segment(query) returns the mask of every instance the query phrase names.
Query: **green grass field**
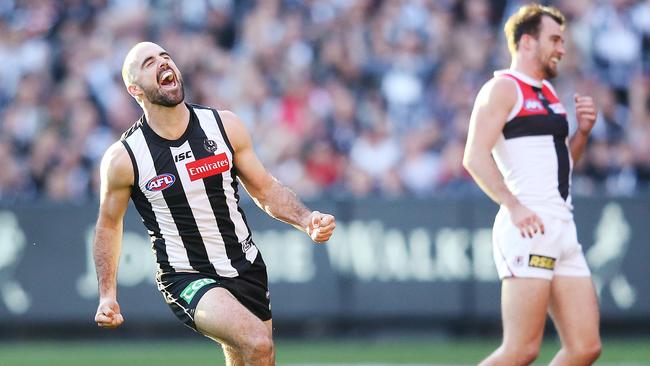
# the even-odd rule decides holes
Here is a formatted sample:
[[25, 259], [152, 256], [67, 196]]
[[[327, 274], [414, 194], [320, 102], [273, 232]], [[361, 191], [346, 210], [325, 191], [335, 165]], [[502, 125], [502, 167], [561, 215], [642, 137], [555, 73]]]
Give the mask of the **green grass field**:
[[[224, 365], [220, 349], [209, 341], [198, 338], [196, 342], [180, 341], [155, 342], [135, 341], [119, 343], [81, 342], [37, 342], [19, 343], [8, 341], [0, 342], [0, 366], [150, 366], [169, 366]], [[361, 341], [345, 340], [303, 342], [279, 340], [276, 345], [277, 365], [329, 365], [374, 365], [378, 366], [403, 365], [468, 365], [475, 364], [498, 344], [498, 340], [457, 340], [453, 341], [433, 340], [382, 340], [377, 341], [365, 340]], [[604, 339], [604, 353], [596, 365], [623, 365], [627, 366], [650, 365], [650, 339], [616, 340]], [[547, 340], [536, 365], [547, 364], [558, 347], [553, 341]]]

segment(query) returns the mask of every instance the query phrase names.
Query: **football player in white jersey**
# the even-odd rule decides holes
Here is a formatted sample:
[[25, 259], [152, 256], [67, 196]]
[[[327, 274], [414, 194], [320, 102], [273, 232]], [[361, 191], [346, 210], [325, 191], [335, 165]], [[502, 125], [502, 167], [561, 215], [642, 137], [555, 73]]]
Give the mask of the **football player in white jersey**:
[[502, 280], [501, 305], [503, 328], [502, 345], [479, 365], [530, 365], [539, 353], [548, 311], [559, 334], [562, 346], [550, 365], [591, 365], [601, 353], [598, 302], [588, 267], [577, 238], [568, 191], [572, 162], [579, 159], [584, 150], [597, 113], [591, 97], [575, 95], [577, 130], [569, 139], [565, 112], [549, 82], [557, 73], [558, 64], [564, 54], [564, 16], [555, 8], [533, 4], [522, 6], [506, 23], [505, 32], [512, 59], [510, 70], [497, 73], [478, 93], [472, 113], [463, 164], [486, 194], [500, 206], [493, 230], [493, 252], [499, 275]]

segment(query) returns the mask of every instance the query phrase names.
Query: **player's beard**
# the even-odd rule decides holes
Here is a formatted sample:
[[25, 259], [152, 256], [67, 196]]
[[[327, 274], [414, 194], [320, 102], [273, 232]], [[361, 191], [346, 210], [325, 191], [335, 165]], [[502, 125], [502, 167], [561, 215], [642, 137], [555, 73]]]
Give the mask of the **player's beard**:
[[557, 57], [558, 61], [558, 63], [555, 63], [555, 66], [552, 65], [553, 62], [550, 60], [555, 56], [552, 54], [543, 59], [540, 56], [539, 61], [542, 67], [542, 70], [544, 75], [544, 79], [550, 80], [551, 79], [555, 78], [558, 74], [558, 70], [559, 57]]
[[548, 80], [552, 79], [556, 77], [558, 73], [557, 67], [557, 63], [555, 67], [555, 68], [551, 65], [551, 61], [550, 60], [545, 63], [544, 64], [543, 71], [545, 76], [544, 78]]
[[170, 91], [161, 89], [161, 87], [148, 89], [143, 87], [143, 89], [145, 96], [150, 103], [166, 107], [173, 107], [179, 104], [184, 101], [184, 87], [182, 79], [178, 78], [177, 81], [178, 87], [174, 90]]

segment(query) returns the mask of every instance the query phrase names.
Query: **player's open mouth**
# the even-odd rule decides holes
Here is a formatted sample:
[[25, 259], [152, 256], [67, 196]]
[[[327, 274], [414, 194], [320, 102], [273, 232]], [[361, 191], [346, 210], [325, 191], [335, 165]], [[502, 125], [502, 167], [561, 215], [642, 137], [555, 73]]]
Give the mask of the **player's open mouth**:
[[159, 78], [159, 84], [164, 87], [175, 87], [177, 83], [176, 78], [174, 72], [170, 69], [168, 69], [160, 73]]

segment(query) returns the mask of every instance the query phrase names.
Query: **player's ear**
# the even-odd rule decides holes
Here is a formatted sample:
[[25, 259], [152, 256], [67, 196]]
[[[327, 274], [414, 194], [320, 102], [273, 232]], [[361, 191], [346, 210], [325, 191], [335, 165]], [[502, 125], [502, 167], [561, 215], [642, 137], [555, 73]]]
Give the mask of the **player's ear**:
[[532, 35], [528, 34], [523, 34], [520, 39], [519, 44], [519, 49], [530, 49], [535, 39]]
[[128, 93], [133, 97], [137, 99], [141, 96], [143, 92], [142, 91], [140, 87], [134, 84], [130, 84], [127, 88]]

